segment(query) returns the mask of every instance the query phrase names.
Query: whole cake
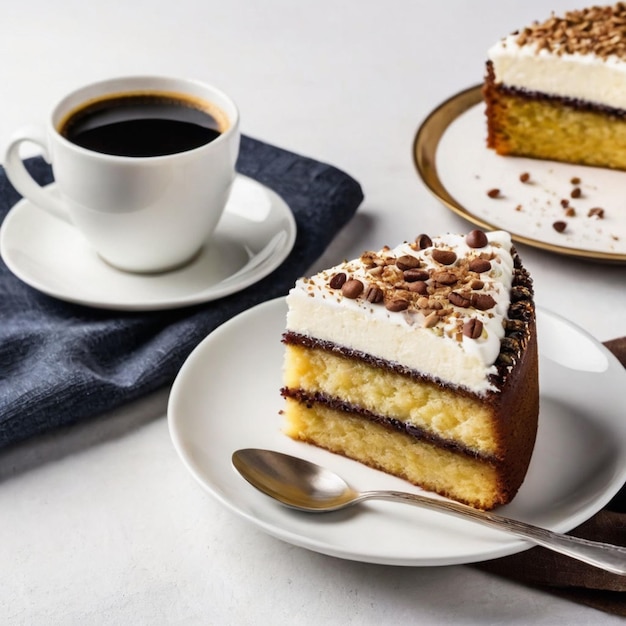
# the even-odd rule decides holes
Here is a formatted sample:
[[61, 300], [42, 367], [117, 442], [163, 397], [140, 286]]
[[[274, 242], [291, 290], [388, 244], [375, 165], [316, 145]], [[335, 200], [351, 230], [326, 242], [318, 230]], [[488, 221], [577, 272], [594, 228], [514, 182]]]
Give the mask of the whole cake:
[[626, 3], [619, 3], [613, 6], [589, 8], [567, 12], [563, 17], [552, 16], [542, 23], [535, 23], [501, 40], [489, 50], [483, 94], [485, 99], [488, 132], [487, 145], [501, 155], [516, 155], [626, 170]]
[[508, 233], [475, 230], [466, 235], [449, 234], [433, 239], [424, 234], [395, 248], [371, 252], [310, 277], [299, 279], [287, 297], [288, 315], [283, 339], [285, 351], [283, 398], [287, 435], [316, 445], [407, 480], [426, 489], [487, 510], [511, 501], [524, 479], [533, 450], [538, 420], [538, 362], [532, 282], [512, 244]]

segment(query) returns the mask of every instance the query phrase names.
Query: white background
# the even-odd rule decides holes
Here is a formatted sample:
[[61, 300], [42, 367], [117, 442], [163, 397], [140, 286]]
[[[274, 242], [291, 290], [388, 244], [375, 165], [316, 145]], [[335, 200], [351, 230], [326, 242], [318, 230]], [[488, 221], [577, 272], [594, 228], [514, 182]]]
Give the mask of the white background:
[[[421, 183], [414, 170], [411, 148], [416, 129], [432, 108], [451, 95], [482, 80], [487, 48], [499, 37], [531, 21], [584, 3], [579, 2], [423, 0], [372, 1], [206, 0], [112, 0], [92, 2], [73, 0], [4, 2], [0, 23], [0, 148], [19, 124], [42, 122], [56, 99], [83, 83], [120, 74], [161, 73], [202, 79], [228, 91], [240, 105], [243, 133], [340, 167], [360, 181], [367, 197], [354, 221], [341, 233], [315, 268], [426, 232], [465, 231], [471, 226], [441, 206]], [[166, 427], [166, 391], [96, 422], [0, 453], [0, 622], [11, 624], [529, 624], [618, 624], [618, 619], [482, 573], [466, 566], [434, 568], [395, 568], [342, 561], [305, 551], [270, 538], [222, 508], [196, 485], [175, 455]], [[520, 252], [534, 279], [538, 304], [570, 318], [601, 341], [626, 334], [626, 270], [622, 267], [568, 259], [520, 246]]]

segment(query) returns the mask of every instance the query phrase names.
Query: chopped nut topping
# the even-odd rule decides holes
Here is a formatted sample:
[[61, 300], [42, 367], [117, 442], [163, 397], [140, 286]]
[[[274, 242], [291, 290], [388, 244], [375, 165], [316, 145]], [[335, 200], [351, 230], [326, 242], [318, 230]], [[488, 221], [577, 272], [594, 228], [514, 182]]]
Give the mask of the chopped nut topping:
[[435, 311], [433, 311], [424, 319], [423, 326], [426, 328], [431, 328], [435, 326], [438, 322], [439, 321], [439, 317]]
[[567, 226], [566, 222], [562, 221], [555, 221], [552, 226], [556, 231], [561, 233], [564, 232]]
[[582, 196], [582, 192], [580, 188], [581, 187], [575, 187], [571, 192], [570, 194], [572, 198], [579, 198]]
[[360, 259], [364, 266], [368, 268], [372, 268], [379, 265], [379, 260], [375, 252], [370, 251], [366, 251], [361, 255]]
[[626, 3], [619, 2], [615, 5], [602, 7], [598, 6], [568, 12], [562, 17], [551, 16], [548, 20], [523, 29], [517, 36], [516, 41], [518, 45], [534, 45], [537, 52], [544, 49], [559, 55], [576, 53], [585, 54], [593, 53], [604, 59], [612, 55], [626, 59]]
[[598, 219], [603, 219], [604, 217], [604, 209], [597, 207], [593, 208], [591, 208], [588, 213], [588, 217], [595, 217]]
[[[483, 315], [490, 316], [496, 301], [490, 293], [493, 278], [488, 274], [500, 261], [497, 249], [500, 244], [494, 242], [489, 250], [489, 239], [483, 230], [475, 229], [462, 238], [468, 248], [450, 246], [437, 242], [435, 246], [428, 235], [420, 235], [415, 242], [407, 243], [404, 251], [399, 253], [386, 247], [377, 252], [365, 251], [360, 258], [361, 267], [346, 260], [341, 267], [324, 275], [329, 291], [341, 291], [341, 297], [359, 301], [372, 307], [383, 306], [391, 313], [401, 313], [409, 324], [418, 324], [435, 332], [445, 332], [462, 340], [465, 323], [474, 311], [476, 322], [481, 321], [479, 312], [484, 311]], [[428, 243], [432, 244], [418, 254], [417, 247]], [[475, 323], [474, 332], [479, 339], [481, 334]], [[320, 288], [311, 283], [310, 290]]]
[[522, 183], [525, 183], [529, 181], [530, 179], [530, 174], [527, 172], [525, 172], [521, 174], [519, 178]]
[[546, 22], [536, 23], [520, 32], [515, 40], [519, 46], [534, 44], [536, 52], [544, 49], [557, 54], [595, 54], [604, 59], [612, 55], [626, 59], [626, 3], [619, 2], [614, 6], [601, 7], [595, 6], [584, 9], [566, 12], [564, 17], [551, 16]]
[[487, 196], [494, 199], [499, 197], [500, 195], [500, 189], [496, 188], [491, 189], [487, 191]]

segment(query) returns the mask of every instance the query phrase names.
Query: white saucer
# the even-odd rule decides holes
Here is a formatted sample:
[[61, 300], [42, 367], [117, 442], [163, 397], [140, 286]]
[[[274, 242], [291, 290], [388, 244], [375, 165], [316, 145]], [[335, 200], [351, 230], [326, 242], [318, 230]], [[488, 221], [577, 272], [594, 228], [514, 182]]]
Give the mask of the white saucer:
[[[531, 547], [530, 543], [503, 532], [432, 511], [388, 502], [371, 502], [347, 511], [318, 515], [303, 514], [284, 507], [254, 489], [232, 468], [231, 455], [236, 449], [250, 447], [270, 448], [310, 460], [339, 472], [355, 489], [393, 489], [428, 494], [406, 482], [316, 447], [296, 442], [283, 434], [281, 372], [284, 348], [281, 342], [287, 307], [283, 297], [258, 305], [229, 320], [200, 343], [181, 368], [172, 389], [167, 410], [172, 443], [192, 476], [226, 507], [264, 531], [294, 545], [339, 558], [390, 565], [427, 566], [474, 562], [515, 553]], [[538, 310], [541, 403], [537, 441], [527, 477], [513, 502], [498, 509], [500, 514], [564, 533], [592, 516], [605, 505], [626, 481], [626, 434], [623, 411], [623, 390], [626, 384], [626, 371], [607, 349], [570, 322], [548, 311]], [[245, 380], [245, 392], [233, 391], [240, 389]], [[240, 350], [254, 344], [255, 350]]]
[[162, 310], [207, 302], [236, 292], [258, 281], [277, 268], [288, 255], [294, 245], [296, 234], [295, 220], [289, 207], [275, 192], [247, 177], [238, 174], [224, 214], [209, 243], [191, 263], [175, 271], [144, 275], [122, 272], [105, 263], [88, 244], [79, 231], [68, 224], [47, 214], [24, 198], [12, 208], [0, 227], [0, 253], [11, 272], [27, 284], [42, 292], [66, 301], [95, 307], [119, 310]]

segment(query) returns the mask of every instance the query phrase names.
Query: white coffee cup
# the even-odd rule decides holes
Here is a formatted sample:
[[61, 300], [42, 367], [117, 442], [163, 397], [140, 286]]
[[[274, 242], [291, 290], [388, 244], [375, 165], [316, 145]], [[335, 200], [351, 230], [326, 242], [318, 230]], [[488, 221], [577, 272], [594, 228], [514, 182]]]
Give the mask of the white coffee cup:
[[[240, 138], [238, 109], [230, 97], [214, 87], [192, 80], [151, 76], [136, 76], [111, 79], [83, 87], [69, 94], [55, 106], [44, 128], [32, 126], [18, 130], [9, 141], [4, 160], [7, 176], [18, 191], [36, 206], [74, 225], [103, 259], [121, 270], [132, 272], [160, 272], [179, 267], [193, 258], [208, 241], [223, 213], [234, 178]], [[142, 94], [149, 98], [172, 98], [178, 102], [202, 109], [221, 125], [218, 136], [207, 143], [170, 154], [134, 156], [104, 153], [75, 143], [76, 139], [64, 129], [94, 102], [106, 102], [115, 94], [124, 96]], [[51, 164], [58, 194], [50, 188], [42, 187], [29, 175], [20, 156], [20, 145], [31, 141], [42, 147], [44, 156]], [[127, 133], [124, 137], [133, 139], [138, 133]]]

